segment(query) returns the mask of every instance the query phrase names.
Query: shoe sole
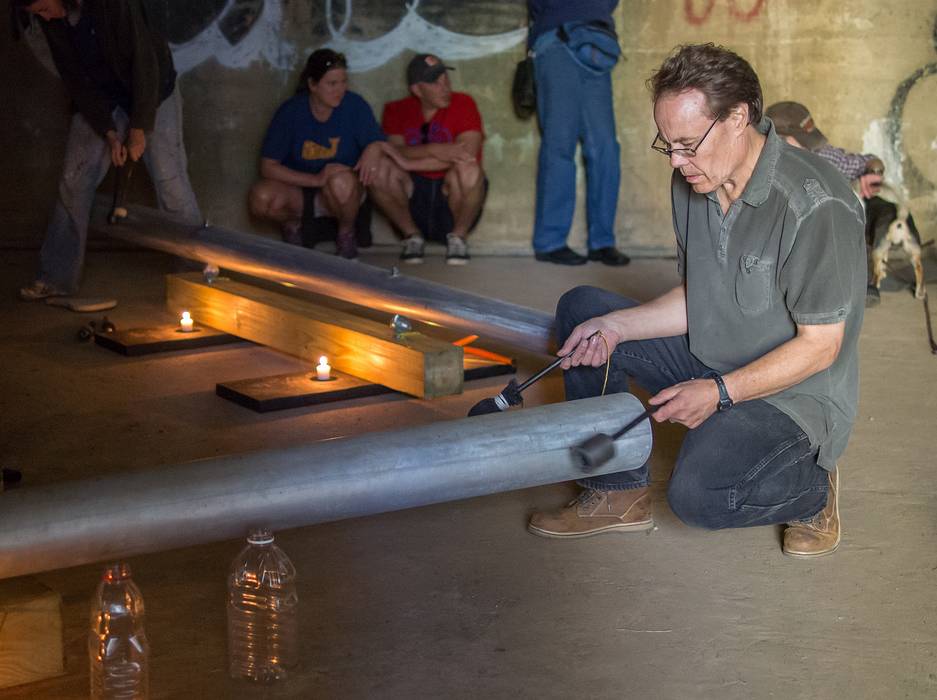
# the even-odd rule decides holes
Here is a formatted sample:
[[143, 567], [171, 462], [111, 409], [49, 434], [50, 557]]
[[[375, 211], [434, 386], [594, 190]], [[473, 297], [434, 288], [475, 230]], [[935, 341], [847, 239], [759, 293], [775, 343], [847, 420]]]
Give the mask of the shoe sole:
[[413, 258], [409, 259], [405, 259], [400, 262], [405, 264], [414, 265], [423, 264], [424, 260], [423, 258]]
[[18, 296], [20, 300], [28, 302], [36, 301], [40, 301], [48, 299], [69, 296], [67, 293], [56, 291], [44, 294], [24, 294], [21, 289]]
[[651, 530], [654, 526], [653, 519], [639, 523], [612, 525], [607, 526], [586, 532], [574, 533], [562, 533], [545, 530], [529, 524], [527, 529], [532, 534], [542, 537], [553, 539], [578, 539], [613, 532], [618, 532], [622, 533]]
[[797, 559], [814, 559], [833, 554], [838, 549], [840, 542], [837, 542], [833, 548], [825, 551], [813, 553], [797, 553], [783, 550], [783, 554], [786, 556]]
[[451, 258], [453, 259], [446, 259], [446, 264], [454, 266], [463, 266], [468, 264], [469, 260], [465, 259]]

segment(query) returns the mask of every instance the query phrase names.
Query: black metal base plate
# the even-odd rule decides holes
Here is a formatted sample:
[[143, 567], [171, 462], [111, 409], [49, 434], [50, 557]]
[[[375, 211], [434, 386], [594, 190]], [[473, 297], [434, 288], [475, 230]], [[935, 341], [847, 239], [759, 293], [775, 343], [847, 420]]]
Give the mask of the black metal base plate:
[[[220, 383], [215, 386], [217, 395], [261, 413], [379, 395], [396, 392], [386, 386], [370, 383], [341, 372], [331, 371], [334, 379], [330, 381], [320, 381], [316, 379], [314, 369], [304, 372], [277, 375]], [[517, 370], [513, 363], [502, 363], [466, 355], [464, 363], [466, 381], [513, 373]]]
[[95, 341], [98, 345], [127, 356], [137, 356], [179, 350], [200, 348], [245, 341], [240, 338], [202, 325], [190, 332], [182, 332], [178, 326], [156, 326], [158, 327], [135, 328], [107, 333], [99, 332], [95, 334]]

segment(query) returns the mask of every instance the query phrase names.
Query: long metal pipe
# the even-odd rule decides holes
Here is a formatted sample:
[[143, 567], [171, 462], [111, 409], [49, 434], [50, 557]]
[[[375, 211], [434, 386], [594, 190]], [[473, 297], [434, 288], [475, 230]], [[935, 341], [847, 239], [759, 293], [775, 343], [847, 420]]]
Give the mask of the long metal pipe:
[[356, 304], [459, 330], [467, 334], [477, 334], [535, 352], [550, 352], [553, 319], [550, 314], [411, 277], [386, 269], [347, 260], [260, 236], [209, 225], [197, 227], [179, 222], [164, 212], [141, 206], [128, 206], [129, 216], [118, 225], [106, 225], [106, 209], [100, 199], [92, 219], [94, 229], [116, 238], [185, 258], [212, 264], [236, 272], [326, 295]]
[[[298, 447], [210, 459], [154, 470], [15, 490], [0, 494], [0, 578], [4, 578], [243, 536], [252, 525], [279, 530], [574, 479], [583, 475], [573, 463], [569, 447], [598, 432], [610, 433], [642, 412], [642, 404], [630, 393], [605, 396], [397, 430], [333, 439]], [[649, 422], [644, 422], [616, 443], [616, 455], [597, 474], [639, 468], [650, 455], [652, 440]]]

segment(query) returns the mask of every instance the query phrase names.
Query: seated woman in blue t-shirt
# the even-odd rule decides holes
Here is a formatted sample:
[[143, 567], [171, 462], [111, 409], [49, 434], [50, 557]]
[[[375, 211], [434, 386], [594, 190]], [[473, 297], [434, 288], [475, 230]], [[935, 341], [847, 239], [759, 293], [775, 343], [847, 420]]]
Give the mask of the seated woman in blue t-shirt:
[[299, 242], [302, 220], [322, 216], [331, 216], [337, 220], [337, 251], [343, 258], [357, 257], [355, 221], [371, 176], [385, 160], [382, 147], [386, 138], [379, 126], [368, 103], [359, 95], [347, 90], [347, 66], [344, 56], [328, 49], [318, 49], [309, 57], [296, 94], [280, 106], [269, 125], [262, 149], [260, 169], [261, 178], [251, 189], [249, 200], [250, 211], [255, 216], [275, 221], [281, 225], [286, 239]]

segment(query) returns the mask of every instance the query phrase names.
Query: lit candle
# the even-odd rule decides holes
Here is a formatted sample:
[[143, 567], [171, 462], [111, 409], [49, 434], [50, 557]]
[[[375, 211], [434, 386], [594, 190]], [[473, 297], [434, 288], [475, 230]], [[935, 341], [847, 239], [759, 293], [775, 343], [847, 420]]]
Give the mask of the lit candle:
[[194, 327], [194, 321], [188, 311], [184, 311], [180, 320], [181, 330], [184, 332], [189, 332], [193, 331]]
[[319, 359], [319, 363], [316, 367], [316, 379], [322, 381], [326, 381], [330, 379], [330, 372], [331, 368], [327, 360], [327, 356], [321, 356]]

